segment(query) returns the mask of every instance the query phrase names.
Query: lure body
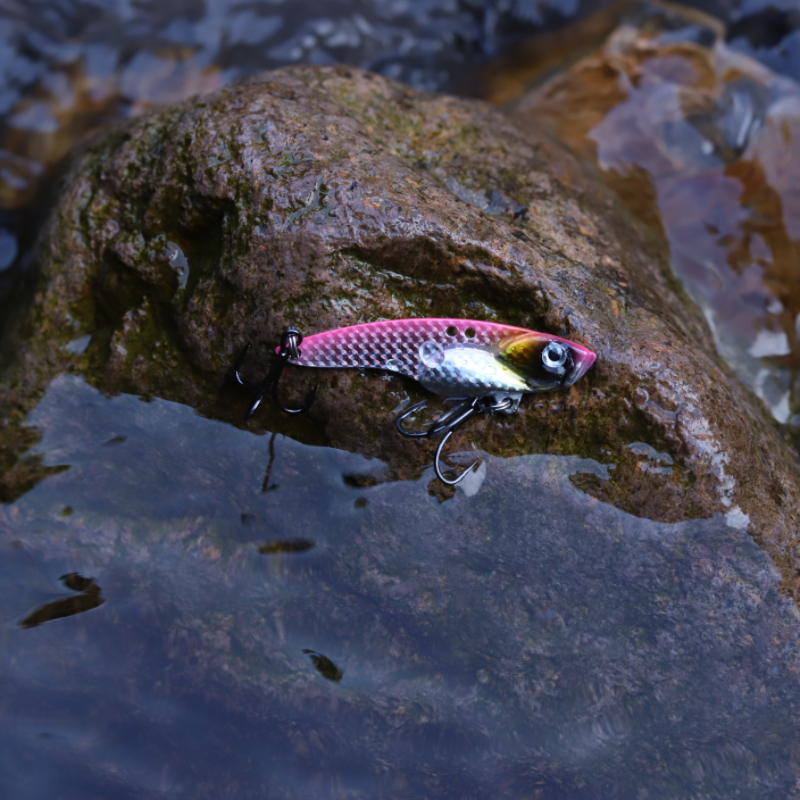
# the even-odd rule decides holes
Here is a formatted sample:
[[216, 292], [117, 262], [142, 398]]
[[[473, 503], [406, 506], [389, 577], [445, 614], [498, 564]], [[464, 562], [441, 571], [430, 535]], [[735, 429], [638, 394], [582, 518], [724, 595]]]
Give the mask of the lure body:
[[267, 376], [259, 384], [249, 385], [239, 373], [245, 349], [234, 372], [236, 381], [257, 393], [250, 411], [251, 416], [269, 391], [277, 407], [288, 413], [301, 413], [311, 408], [316, 390], [312, 390], [300, 408], [288, 408], [280, 402], [277, 391], [278, 381], [285, 363], [310, 367], [333, 368], [369, 368], [389, 371], [415, 379], [431, 392], [458, 400], [457, 404], [423, 431], [408, 430], [402, 423], [426, 405], [424, 400], [406, 409], [395, 421], [400, 434], [414, 438], [440, 439], [434, 462], [437, 477], [445, 484], [457, 485], [470, 473], [476, 462], [454, 479], [445, 477], [440, 462], [443, 448], [450, 436], [469, 419], [480, 414], [511, 413], [516, 410], [524, 393], [554, 390], [570, 386], [589, 369], [596, 357], [591, 350], [559, 337], [512, 326], [483, 321], [451, 318], [422, 318], [374, 322], [344, 327], [305, 337], [293, 326], [285, 330]]
[[304, 337], [297, 356], [288, 358], [290, 363], [302, 366], [329, 368], [355, 367], [380, 369], [408, 376], [418, 381], [431, 392], [448, 397], [512, 397], [517, 404], [522, 393], [552, 390], [569, 386], [581, 377], [596, 359], [595, 354], [586, 348], [556, 336], [486, 321], [449, 318], [423, 318], [384, 321], [354, 325]]

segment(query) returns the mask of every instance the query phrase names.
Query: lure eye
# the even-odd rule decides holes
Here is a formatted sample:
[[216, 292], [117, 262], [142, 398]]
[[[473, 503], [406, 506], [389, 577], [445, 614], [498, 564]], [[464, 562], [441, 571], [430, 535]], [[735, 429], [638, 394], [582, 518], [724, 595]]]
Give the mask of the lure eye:
[[558, 371], [563, 368], [567, 360], [568, 354], [568, 350], [566, 346], [557, 342], [549, 342], [542, 351], [542, 362], [545, 368], [549, 371]]

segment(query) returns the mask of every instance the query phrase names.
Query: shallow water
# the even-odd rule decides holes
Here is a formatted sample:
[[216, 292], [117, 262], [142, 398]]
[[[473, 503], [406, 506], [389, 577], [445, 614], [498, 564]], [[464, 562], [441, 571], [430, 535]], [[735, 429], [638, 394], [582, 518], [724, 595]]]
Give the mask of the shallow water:
[[[0, 782], [5, 797], [311, 797], [562, 798], [787, 797], [799, 778], [800, 631], [795, 608], [778, 592], [779, 576], [746, 534], [725, 526], [723, 517], [670, 525], [638, 519], [584, 495], [569, 480], [576, 473], [608, 474], [595, 461], [544, 456], [486, 460], [485, 480], [477, 493], [441, 502], [427, 493], [431, 470], [419, 481], [367, 485], [383, 466], [356, 455], [242, 431], [166, 401], [104, 396], [75, 376], [55, 380], [28, 421], [43, 433], [34, 453], [60, 471], [0, 511], [3, 715]], [[93, 579], [103, 602], [65, 617], [63, 601], [92, 593], [67, 590], [58, 578], [74, 573]]]

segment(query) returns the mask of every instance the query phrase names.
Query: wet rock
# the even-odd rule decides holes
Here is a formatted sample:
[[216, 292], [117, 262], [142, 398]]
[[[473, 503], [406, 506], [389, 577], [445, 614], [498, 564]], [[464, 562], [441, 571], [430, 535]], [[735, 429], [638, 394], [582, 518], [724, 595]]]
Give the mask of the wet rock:
[[718, 24], [645, 5], [615, 32], [600, 49], [521, 103], [531, 113], [556, 125], [558, 136], [587, 158], [595, 160], [635, 212], [663, 232], [673, 271], [681, 279], [713, 329], [717, 349], [744, 383], [762, 399], [778, 421], [800, 423], [800, 376], [796, 366], [800, 357], [797, 322], [800, 311], [797, 270], [797, 137], [792, 132], [800, 123], [800, 87], [725, 47]]
[[[42, 246], [42, 276], [16, 365], [5, 377], [2, 406], [11, 412], [2, 434], [13, 452], [19, 424], [54, 374], [69, 368], [103, 390], [179, 400], [207, 415], [242, 424], [250, 398], [225, 380], [244, 343], [268, 343], [248, 357], [248, 372], [259, 378], [282, 329], [291, 322], [307, 333], [370, 320], [411, 316], [481, 317], [564, 335], [597, 351], [599, 361], [567, 394], [530, 396], [509, 420], [482, 420], [453, 437], [455, 449], [475, 445], [502, 456], [544, 452], [593, 458], [614, 468], [583, 481], [581, 488], [632, 513], [667, 522], [722, 514], [730, 527], [750, 530], [778, 561], [788, 582], [796, 572], [790, 552], [797, 527], [798, 461], [749, 394], [720, 361], [698, 309], [676, 286], [659, 239], [637, 222], [595, 173], [537, 128], [533, 115], [508, 118], [478, 103], [416, 92], [353, 69], [304, 67], [279, 71], [134, 121], [95, 143], [76, 164]], [[265, 409], [249, 425], [278, 430], [310, 443], [326, 443], [387, 461], [387, 476], [417, 477], [432, 455], [428, 448], [397, 436], [391, 423], [398, 407], [425, 394], [405, 379], [353, 371], [288, 370], [283, 391], [300, 395], [315, 381], [322, 387], [309, 417], [297, 421]]]
[[[783, 433], [796, 439], [800, 408], [798, 255], [795, 231], [798, 215], [798, 138], [794, 133], [800, 123], [800, 92], [798, 86], [725, 46], [720, 23], [674, 7], [642, 4], [629, 11], [627, 19], [595, 52], [520, 101], [515, 114], [535, 125], [544, 125], [588, 162], [596, 163], [633, 212], [660, 234], [673, 271], [702, 310], [712, 330], [716, 350], [777, 421], [793, 425]], [[768, 458], [763, 469], [774, 472]]]
[[274, 0], [245, 7], [222, 0], [210, 0], [200, 6], [193, 0], [172, 0], [167, 5], [110, 5], [98, 16], [95, 7], [80, 0], [67, 0], [55, 9], [51, 0], [31, 0], [0, 9], [0, 69], [4, 80], [0, 103], [0, 208], [18, 208], [31, 204], [39, 187], [62, 157], [88, 132], [158, 106], [179, 101], [269, 69], [296, 64], [348, 64], [401, 81], [418, 90], [436, 90], [475, 95], [479, 65], [517, 40], [557, 27], [570, 17], [591, 12], [612, 0], [561, 0], [472, 0], [456, 3], [451, 0], [346, 0], [322, 5], [316, 0]]

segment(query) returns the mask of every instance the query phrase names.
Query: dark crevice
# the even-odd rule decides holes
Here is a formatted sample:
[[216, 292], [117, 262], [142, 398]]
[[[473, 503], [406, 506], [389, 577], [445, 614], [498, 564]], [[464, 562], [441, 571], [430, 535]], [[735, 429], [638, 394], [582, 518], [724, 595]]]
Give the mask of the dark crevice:
[[430, 239], [420, 239], [395, 241], [389, 244], [375, 247], [356, 246], [339, 250], [341, 255], [366, 265], [373, 271], [379, 273], [391, 292], [401, 298], [407, 294], [410, 300], [403, 304], [412, 309], [419, 300], [418, 281], [424, 281], [436, 287], [436, 291], [431, 294], [432, 306], [427, 306], [425, 316], [474, 316], [486, 319], [495, 316], [497, 321], [528, 327], [541, 328], [550, 307], [550, 301], [541, 286], [528, 293], [520, 293], [518, 284], [504, 278], [505, 274], [511, 275], [508, 265], [488, 252], [479, 248], [467, 249], [443, 249]]

